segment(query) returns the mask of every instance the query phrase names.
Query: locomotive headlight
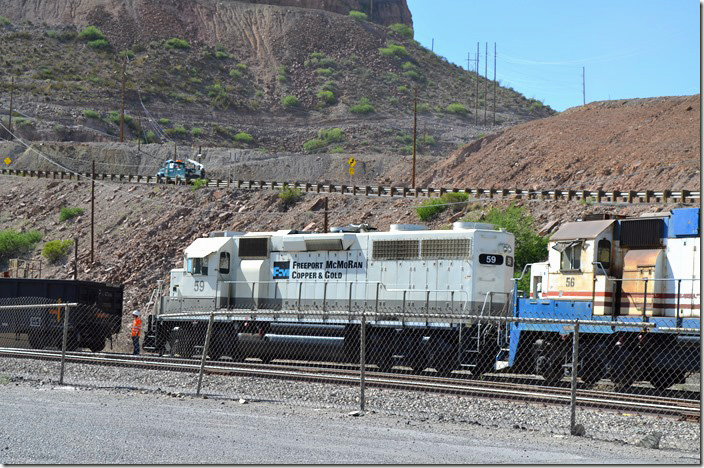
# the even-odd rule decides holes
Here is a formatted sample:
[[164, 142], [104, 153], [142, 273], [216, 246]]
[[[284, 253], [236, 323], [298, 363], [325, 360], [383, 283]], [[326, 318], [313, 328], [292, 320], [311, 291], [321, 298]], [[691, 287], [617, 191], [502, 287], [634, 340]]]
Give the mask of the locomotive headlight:
[[508, 253], [512, 252], [512, 248], [508, 245], [507, 244], [503, 244], [503, 251], [504, 253]]

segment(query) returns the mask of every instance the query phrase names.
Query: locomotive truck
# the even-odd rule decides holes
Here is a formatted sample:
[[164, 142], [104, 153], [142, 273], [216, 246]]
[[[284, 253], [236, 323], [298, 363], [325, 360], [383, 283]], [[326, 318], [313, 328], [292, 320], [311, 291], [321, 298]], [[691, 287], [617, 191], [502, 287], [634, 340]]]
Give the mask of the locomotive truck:
[[[460, 314], [508, 315], [512, 288], [514, 235], [491, 225], [456, 222], [451, 230], [430, 230], [420, 225], [392, 225], [389, 232], [375, 232], [362, 224], [324, 233], [312, 233], [287, 230], [272, 232], [217, 232], [196, 240], [185, 250], [182, 267], [171, 271], [168, 292], [156, 301], [155, 313], [148, 317], [148, 330], [144, 347], [148, 350], [191, 356], [202, 350], [209, 316], [190, 312], [216, 311], [208, 354], [216, 359], [226, 355], [236, 360], [254, 356], [267, 361], [274, 358], [315, 359], [352, 362], [359, 355], [360, 327], [365, 320], [366, 360], [385, 371], [396, 365], [407, 365], [417, 372], [430, 367], [442, 373], [465, 367], [479, 373], [492, 370], [499, 350], [498, 327], [483, 322], [461, 319]], [[360, 310], [369, 314], [362, 319]]]
[[[579, 375], [586, 383], [593, 383], [608, 376], [617, 386], [626, 387], [637, 381], [647, 380], [658, 389], [685, 382], [687, 374], [700, 371], [700, 254], [700, 208], [682, 208], [628, 219], [594, 219], [564, 224], [550, 239], [548, 261], [531, 266], [529, 297], [514, 299], [514, 317], [597, 321], [611, 326], [586, 326], [581, 329], [579, 345]], [[518, 323], [511, 324], [509, 364], [516, 369], [542, 375], [549, 382], [560, 380], [571, 365], [573, 327], [562, 324]], [[653, 328], [623, 327], [628, 322], [649, 322]]]

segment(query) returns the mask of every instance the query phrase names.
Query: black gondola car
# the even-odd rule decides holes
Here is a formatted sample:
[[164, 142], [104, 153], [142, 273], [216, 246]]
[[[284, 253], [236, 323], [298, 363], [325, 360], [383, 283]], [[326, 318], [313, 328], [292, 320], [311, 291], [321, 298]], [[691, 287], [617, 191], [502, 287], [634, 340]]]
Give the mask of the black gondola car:
[[[19, 305], [63, 303], [79, 303], [69, 313], [68, 342], [69, 349], [88, 348], [95, 352], [102, 350], [105, 346], [106, 339], [119, 332], [121, 325], [123, 294], [123, 286], [96, 282], [65, 280], [13, 278], [0, 278], [0, 305]], [[58, 308], [38, 307], [30, 309], [0, 310], [0, 346], [43, 348], [60, 347], [63, 334], [63, 310]]]

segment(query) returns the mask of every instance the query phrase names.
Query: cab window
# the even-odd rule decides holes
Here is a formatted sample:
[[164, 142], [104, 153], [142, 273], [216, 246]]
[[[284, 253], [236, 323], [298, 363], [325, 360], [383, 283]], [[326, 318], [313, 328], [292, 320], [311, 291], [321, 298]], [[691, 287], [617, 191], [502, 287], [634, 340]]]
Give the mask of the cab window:
[[564, 248], [561, 253], [561, 270], [581, 270], [581, 260], [582, 242], [572, 242]]
[[192, 274], [197, 275], [208, 275], [207, 257], [205, 258], [187, 258], [187, 271]]
[[220, 274], [228, 274], [230, 270], [230, 254], [226, 252], [221, 252], [220, 254], [219, 265], [218, 269]]
[[611, 242], [606, 239], [602, 239], [598, 242], [597, 255], [597, 261], [602, 265], [604, 269], [608, 271], [610, 267], [611, 251]]

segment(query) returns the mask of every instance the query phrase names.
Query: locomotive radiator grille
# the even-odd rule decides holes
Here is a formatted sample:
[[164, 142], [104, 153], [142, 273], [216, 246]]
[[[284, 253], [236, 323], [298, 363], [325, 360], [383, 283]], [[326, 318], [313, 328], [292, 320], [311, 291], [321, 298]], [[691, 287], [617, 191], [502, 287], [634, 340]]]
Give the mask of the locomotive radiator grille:
[[419, 258], [420, 242], [417, 240], [377, 240], [373, 242], [372, 255], [373, 260], [400, 260], [417, 259]]
[[471, 257], [471, 239], [432, 239], [422, 241], [421, 250], [421, 259], [462, 259]]

